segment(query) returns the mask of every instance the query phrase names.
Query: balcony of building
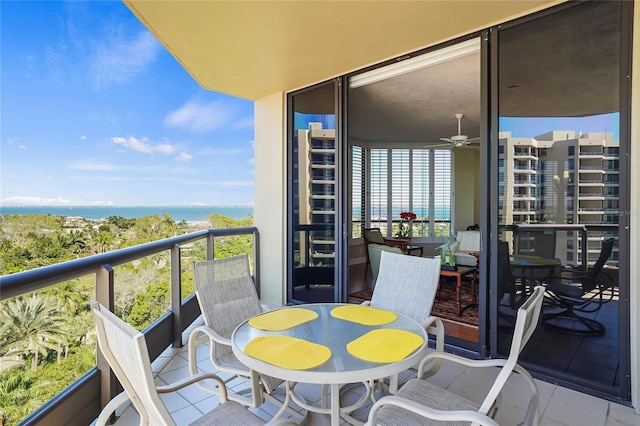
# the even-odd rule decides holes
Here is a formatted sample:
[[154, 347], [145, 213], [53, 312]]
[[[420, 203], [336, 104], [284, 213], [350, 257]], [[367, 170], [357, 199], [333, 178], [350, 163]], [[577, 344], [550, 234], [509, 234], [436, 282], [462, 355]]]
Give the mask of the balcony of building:
[[[150, 357], [159, 383], [174, 381], [188, 375], [187, 356], [185, 344], [190, 329], [201, 323], [195, 295], [182, 295], [182, 279], [195, 243], [204, 243], [206, 247], [206, 258], [213, 258], [215, 239], [238, 235], [251, 235], [253, 240], [251, 256], [252, 268], [259, 295], [260, 285], [260, 266], [259, 233], [255, 227], [227, 229], [209, 229], [102, 254], [1, 277], [0, 284], [0, 298], [5, 300], [87, 275], [95, 276], [96, 299], [106, 306], [113, 306], [114, 289], [118, 284], [116, 271], [118, 266], [168, 251], [171, 271], [171, 300], [164, 314], [143, 331], [149, 346]], [[98, 358], [97, 364], [59, 394], [20, 423], [26, 425], [51, 424], [91, 424], [105, 404], [117, 393], [117, 384], [104, 360]], [[540, 411], [543, 425], [636, 425], [640, 423], [640, 416], [630, 407], [542, 381], [537, 381], [541, 396]], [[195, 388], [188, 388], [184, 391], [162, 398], [178, 424], [186, 424], [215, 407], [218, 399]], [[498, 370], [480, 374], [446, 364], [440, 374], [432, 380], [473, 400], [480, 398], [482, 387], [490, 387]], [[529, 401], [517, 377], [512, 377], [497, 418], [501, 425], [519, 424]], [[137, 424], [137, 415], [132, 408], [123, 406], [119, 412], [118, 425]], [[320, 387], [308, 385], [299, 388], [310, 402], [320, 403]], [[266, 403], [253, 410], [264, 419], [269, 419], [277, 409]], [[202, 347], [197, 360], [202, 369], [210, 371], [207, 348]], [[321, 415], [311, 414], [306, 421], [307, 426], [328, 424], [328, 419]], [[366, 420], [369, 404], [354, 414], [357, 419]], [[362, 389], [356, 388], [343, 398], [356, 398]]]
[[[640, 416], [630, 407], [619, 404], [542, 381], [536, 380], [541, 397], [540, 408], [541, 420], [540, 424], [549, 426], [574, 425], [630, 426], [640, 424]], [[433, 378], [429, 380], [452, 391], [459, 392], [466, 397], [474, 401], [482, 401], [482, 392], [492, 384], [498, 371], [497, 369], [480, 372], [465, 369], [450, 363], [444, 363], [438, 379]], [[218, 402], [218, 398], [193, 386], [178, 394], [163, 398], [177, 424], [185, 425], [197, 419], [215, 407]], [[518, 377], [512, 377], [509, 381], [496, 420], [501, 425], [515, 425], [521, 423], [528, 404], [528, 391]], [[188, 376], [188, 356], [186, 347], [180, 348], [169, 347], [154, 361], [153, 368], [158, 384], [165, 384]], [[119, 417], [114, 426], [133, 426], [139, 424], [139, 417], [130, 404], [124, 404], [118, 411]], [[301, 384], [295, 388], [308, 402], [320, 406], [321, 385], [309, 385]], [[201, 370], [222, 374], [211, 366], [208, 356], [208, 346], [203, 344], [198, 353], [198, 365]], [[265, 401], [262, 407], [250, 409], [264, 420], [270, 420], [279, 407]], [[328, 416], [315, 413], [308, 413], [305, 422], [306, 426], [322, 426], [330, 424]], [[362, 387], [356, 387], [343, 395], [341, 400], [345, 403], [358, 400], [362, 395], [363, 391]], [[356, 420], [366, 422], [371, 403], [352, 414]], [[187, 341], [189, 329], [183, 334], [183, 341]], [[411, 377], [408, 372], [402, 376], [403, 381]], [[192, 326], [200, 325], [201, 321], [197, 319]], [[349, 425], [348, 421], [342, 420], [340, 425]], [[280, 392], [277, 397], [281, 399], [285, 396]]]

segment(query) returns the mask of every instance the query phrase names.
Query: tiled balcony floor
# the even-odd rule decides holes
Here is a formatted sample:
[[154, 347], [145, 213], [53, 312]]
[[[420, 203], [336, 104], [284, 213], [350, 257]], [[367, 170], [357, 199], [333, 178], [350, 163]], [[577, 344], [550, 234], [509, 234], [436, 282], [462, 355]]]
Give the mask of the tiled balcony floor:
[[[566, 425], [597, 426], [640, 426], [640, 414], [635, 413], [632, 408], [537, 380], [540, 396], [541, 425], [550, 426]], [[445, 363], [437, 375], [428, 380], [478, 402], [482, 400], [485, 390], [489, 388], [497, 374], [497, 369], [475, 369], [471, 371]], [[161, 395], [162, 399], [178, 425], [187, 425], [216, 406], [218, 402], [218, 398], [192, 385], [176, 393]], [[517, 425], [522, 421], [529, 396], [529, 392], [524, 383], [517, 375], [512, 375], [503, 394], [503, 400], [496, 419], [500, 425]], [[158, 384], [166, 384], [188, 376], [188, 363], [187, 346], [178, 349], [168, 348], [152, 365]], [[315, 404], [320, 404], [320, 385], [301, 385], [296, 386], [297, 391], [309, 401]], [[138, 425], [139, 419], [133, 407], [122, 407], [116, 425], [121, 426]], [[208, 359], [208, 348], [202, 345], [198, 352], [198, 365], [204, 371], [216, 372]], [[266, 420], [270, 419], [278, 408], [267, 402], [260, 407], [251, 410]], [[329, 417], [310, 412], [305, 424], [311, 426], [330, 425]], [[360, 386], [344, 396], [344, 402], [355, 401], [363, 390]], [[365, 421], [370, 405], [356, 412], [353, 417]], [[240, 381], [236, 386], [245, 386]]]

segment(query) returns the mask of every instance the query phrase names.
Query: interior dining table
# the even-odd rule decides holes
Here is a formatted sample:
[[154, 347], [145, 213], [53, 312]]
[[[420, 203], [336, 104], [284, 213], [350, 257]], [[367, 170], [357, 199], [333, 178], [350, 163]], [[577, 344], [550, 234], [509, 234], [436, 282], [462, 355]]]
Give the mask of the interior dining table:
[[[330, 415], [332, 426], [339, 426], [341, 416], [350, 423], [358, 423], [348, 414], [367, 404], [369, 398], [373, 398], [373, 382], [399, 373], [417, 364], [428, 352], [428, 336], [425, 329], [417, 322], [403, 315], [380, 309], [354, 304], [319, 303], [286, 307], [258, 315], [237, 326], [232, 335], [232, 349], [237, 358], [252, 370], [253, 377], [258, 372], [284, 380], [286, 384], [286, 402], [276, 416], [280, 417], [291, 400], [306, 410]], [[360, 383], [367, 388], [360, 400], [349, 406], [340, 406], [340, 390], [343, 385]], [[294, 390], [297, 383], [322, 384], [321, 406], [310, 404]], [[330, 391], [328, 402], [326, 390], [328, 386]]]

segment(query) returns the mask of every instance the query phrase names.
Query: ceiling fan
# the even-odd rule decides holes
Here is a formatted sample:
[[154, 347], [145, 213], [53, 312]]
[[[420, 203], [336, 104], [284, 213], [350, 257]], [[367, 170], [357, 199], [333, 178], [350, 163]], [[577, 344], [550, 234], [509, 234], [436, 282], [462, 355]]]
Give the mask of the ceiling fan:
[[478, 137], [473, 138], [469, 138], [465, 135], [461, 133], [461, 120], [465, 114], [460, 113], [456, 113], [455, 116], [458, 122], [458, 132], [457, 134], [447, 138], [447, 137], [440, 138], [440, 140], [448, 143], [441, 145], [435, 145], [438, 146], [450, 146], [450, 149], [463, 146], [472, 144], [477, 145], [480, 138]]

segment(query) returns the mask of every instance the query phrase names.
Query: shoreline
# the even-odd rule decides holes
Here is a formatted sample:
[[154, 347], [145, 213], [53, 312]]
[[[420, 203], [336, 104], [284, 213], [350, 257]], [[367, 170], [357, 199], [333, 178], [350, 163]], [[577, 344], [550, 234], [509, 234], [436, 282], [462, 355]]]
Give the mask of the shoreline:
[[37, 207], [0, 207], [0, 215], [44, 215], [70, 217], [80, 217], [87, 220], [100, 221], [112, 216], [117, 216], [131, 219], [135, 219], [146, 216], [168, 214], [175, 222], [207, 222], [207, 215], [218, 214], [236, 219], [244, 219], [253, 216], [253, 207], [231, 207], [209, 206], [180, 207], [164, 206], [118, 207], [111, 206], [49, 207], [39, 206]]

